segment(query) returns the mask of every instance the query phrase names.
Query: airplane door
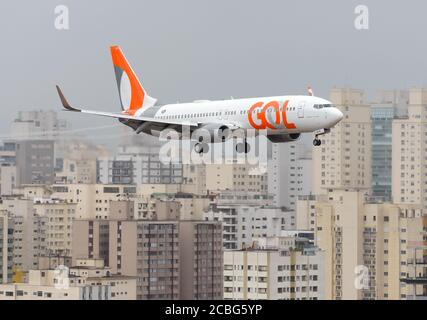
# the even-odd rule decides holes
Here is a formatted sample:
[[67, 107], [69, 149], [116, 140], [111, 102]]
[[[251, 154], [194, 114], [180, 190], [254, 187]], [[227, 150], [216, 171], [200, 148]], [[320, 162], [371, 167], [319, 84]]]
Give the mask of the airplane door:
[[304, 102], [300, 102], [298, 105], [298, 111], [297, 109], [298, 118], [304, 118], [304, 114], [305, 104], [307, 104], [303, 101]]

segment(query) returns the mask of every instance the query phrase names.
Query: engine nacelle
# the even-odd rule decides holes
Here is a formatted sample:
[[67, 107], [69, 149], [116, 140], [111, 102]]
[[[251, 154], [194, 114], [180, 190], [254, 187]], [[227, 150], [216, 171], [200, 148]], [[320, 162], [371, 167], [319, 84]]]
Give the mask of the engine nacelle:
[[273, 143], [283, 143], [290, 142], [298, 140], [301, 134], [299, 133], [296, 133], [292, 134], [274, 135], [268, 135], [268, 139]]
[[210, 136], [210, 141], [211, 143], [216, 142], [223, 142], [227, 140], [227, 139], [231, 137], [232, 129], [230, 126], [222, 124], [212, 123], [208, 123], [210, 124], [206, 124], [199, 128], [194, 131], [192, 135], [192, 139], [201, 141], [202, 137], [205, 142], [208, 135]]

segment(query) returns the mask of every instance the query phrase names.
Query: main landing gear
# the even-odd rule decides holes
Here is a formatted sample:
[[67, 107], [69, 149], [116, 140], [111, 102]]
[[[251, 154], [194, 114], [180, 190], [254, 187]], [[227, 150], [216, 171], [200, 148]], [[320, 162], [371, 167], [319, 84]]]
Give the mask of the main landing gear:
[[244, 142], [240, 142], [236, 144], [236, 152], [239, 153], [245, 153], [245, 154], [249, 153], [250, 149], [250, 145], [245, 140]]
[[320, 129], [322, 130], [317, 130], [315, 133], [315, 139], [313, 141], [313, 145], [316, 146], [320, 146], [322, 143], [320, 139], [318, 137], [322, 135], [326, 134], [330, 132], [330, 129]]
[[206, 143], [201, 143], [199, 142], [194, 145], [194, 151], [199, 154], [204, 153], [208, 153], [209, 151], [209, 145]]
[[[236, 152], [240, 154], [240, 153], [244, 153], [246, 154], [250, 152], [251, 148], [251, 146], [245, 141], [244, 141], [236, 144], [235, 147]], [[209, 151], [209, 144], [200, 142], [197, 142], [194, 146], [194, 150], [197, 154], [208, 153]]]

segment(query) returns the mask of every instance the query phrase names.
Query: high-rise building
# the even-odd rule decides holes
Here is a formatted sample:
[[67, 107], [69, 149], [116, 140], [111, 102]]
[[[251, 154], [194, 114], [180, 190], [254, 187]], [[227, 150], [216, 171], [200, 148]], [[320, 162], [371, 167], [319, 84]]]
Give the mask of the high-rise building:
[[72, 254], [72, 224], [76, 214], [76, 203], [69, 203], [62, 200], [44, 199], [38, 199], [34, 201], [34, 209], [38, 217], [45, 218], [46, 231], [45, 232], [45, 254], [50, 255], [59, 255], [64, 256]]
[[52, 186], [53, 192], [51, 195], [52, 198], [60, 199], [70, 203], [77, 204], [76, 209], [76, 219], [107, 219], [110, 211], [110, 202], [125, 199], [125, 200], [137, 193], [137, 187], [130, 185], [113, 185], [91, 184], [60, 184]]
[[410, 247], [425, 243], [424, 228], [426, 221], [425, 209], [418, 205], [401, 205], [386, 203], [369, 203], [363, 191], [334, 190], [323, 196], [319, 196], [315, 199], [300, 199], [298, 204], [297, 219], [297, 225], [304, 230], [315, 229], [315, 244], [325, 252], [324, 268], [325, 272], [325, 299], [405, 299], [410, 292], [411, 288], [400, 281], [406, 277], [409, 271], [407, 265], [411, 258]]
[[323, 252], [311, 244], [307, 239], [290, 236], [291, 237], [277, 237], [257, 240], [253, 247], [240, 250], [224, 251], [224, 299], [277, 300], [318, 300], [324, 298], [323, 259]]
[[35, 111], [19, 111], [17, 117], [11, 125], [11, 135], [14, 140], [43, 139], [52, 140], [58, 138], [61, 132], [70, 129], [70, 125], [66, 120], [57, 118], [57, 112], [53, 111], [33, 110]]
[[384, 105], [372, 105], [371, 109], [372, 123], [372, 198], [380, 202], [386, 202], [391, 201], [391, 180], [392, 145], [392, 123], [395, 113], [395, 108], [392, 106]]
[[0, 148], [0, 195], [11, 195], [13, 192], [13, 190], [16, 186], [17, 181], [16, 154], [16, 142], [7, 142], [6, 140]]
[[3, 195], [11, 195], [16, 185], [16, 166], [9, 163], [4, 163], [0, 164], [0, 194]]
[[369, 105], [365, 104], [363, 100], [363, 91], [352, 89], [331, 89], [330, 99], [335, 106], [344, 114], [343, 120], [334, 127], [329, 134], [321, 136], [322, 145], [313, 151], [313, 193], [317, 195], [327, 193], [328, 189], [343, 188], [350, 188], [364, 190], [369, 194], [372, 186], [371, 181], [372, 176], [371, 171], [371, 117]]
[[12, 280], [13, 272], [13, 257], [14, 253], [13, 250], [14, 224], [14, 220], [7, 211], [1, 210], [0, 213], [0, 283], [6, 283]]
[[75, 220], [73, 227], [73, 260], [84, 257], [103, 259], [111, 269], [113, 273], [137, 277], [137, 299], [179, 299], [183, 295], [193, 299], [222, 298], [222, 268], [218, 263], [222, 262], [221, 224], [216, 222], [167, 220], [110, 220]]
[[202, 164], [183, 164], [183, 178], [181, 188], [181, 192], [188, 193], [200, 195], [204, 195], [207, 193], [206, 186], [206, 168], [205, 164], [201, 163]]
[[280, 207], [285, 207], [295, 211], [296, 201], [299, 195], [311, 195], [312, 182], [311, 178], [312, 174], [312, 160], [311, 151], [301, 142], [292, 142], [280, 144], [272, 144], [272, 157], [268, 162], [268, 192], [274, 196], [274, 205]]
[[19, 186], [27, 184], [52, 184], [54, 180], [54, 145], [52, 140], [20, 140], [16, 142], [16, 185]]
[[392, 192], [393, 202], [398, 203], [407, 203], [420, 204], [427, 209], [427, 159], [425, 155], [427, 150], [427, 89], [418, 88], [414, 88], [410, 90], [409, 96], [408, 115], [409, 116], [393, 120], [392, 137], [393, 148], [392, 153]]
[[375, 99], [374, 97], [375, 104], [386, 105], [393, 105], [395, 108], [395, 116], [400, 117], [407, 116], [408, 111], [407, 107], [409, 102], [409, 91], [405, 90], [379, 90], [376, 94]]
[[93, 184], [97, 183], [97, 157], [108, 157], [109, 151], [104, 146], [94, 144], [84, 140], [75, 139], [73, 140], [65, 139], [67, 140], [59, 140], [55, 141], [55, 183], [60, 184]]
[[159, 221], [115, 220], [104, 221], [96, 220], [75, 220], [73, 228], [73, 260], [84, 257], [103, 259], [115, 274], [137, 277], [137, 300], [162, 299], [179, 299], [180, 293], [179, 225], [177, 221]]
[[222, 231], [221, 224], [216, 222], [194, 221], [179, 221], [180, 271], [180, 299], [187, 300], [219, 300], [223, 298], [223, 270]]
[[244, 163], [239, 163], [232, 161], [227, 161], [219, 164], [214, 163], [206, 164], [206, 188], [208, 192], [231, 191], [263, 194], [267, 194], [268, 190], [267, 185], [268, 187], [267, 173], [262, 171], [258, 166], [251, 165]]
[[372, 130], [372, 200], [379, 202], [388, 202], [392, 200], [392, 140], [392, 123], [394, 118], [403, 116], [407, 113], [408, 95], [408, 91], [382, 91], [378, 93], [376, 100], [371, 106]]
[[182, 183], [183, 172], [182, 171], [182, 164], [170, 163], [163, 163], [160, 158], [160, 147], [126, 146], [120, 146], [116, 157], [100, 157], [98, 160], [98, 178], [100, 183], [109, 184], [178, 184]]
[[250, 205], [241, 202], [238, 204], [229, 205], [212, 204], [209, 209], [204, 214], [204, 219], [210, 221], [221, 221], [223, 228], [223, 247], [230, 250], [241, 249], [251, 246], [254, 238], [259, 237], [270, 237], [280, 235], [282, 230], [291, 230], [295, 229], [295, 217], [294, 212], [282, 207], [274, 207]]
[[46, 219], [40, 216], [34, 211], [33, 200], [27, 199], [20, 196], [9, 196], [0, 198], [0, 210], [3, 210], [9, 214], [13, 219], [14, 223], [13, 244], [13, 267], [16, 272], [25, 272], [29, 270], [38, 268], [38, 258], [46, 253], [46, 233], [48, 225]]

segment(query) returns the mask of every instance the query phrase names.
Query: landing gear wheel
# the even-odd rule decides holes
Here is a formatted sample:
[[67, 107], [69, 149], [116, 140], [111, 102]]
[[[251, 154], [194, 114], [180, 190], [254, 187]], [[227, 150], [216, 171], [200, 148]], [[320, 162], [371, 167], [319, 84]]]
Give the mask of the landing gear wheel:
[[321, 140], [316, 138], [316, 139], [313, 140], [313, 145], [316, 146], [320, 146], [321, 144]]
[[205, 143], [196, 143], [194, 146], [194, 151], [199, 154], [203, 153], [207, 153], [209, 150], [209, 145]]
[[245, 154], [249, 153], [250, 149], [250, 145], [246, 142], [242, 142], [244, 143], [237, 143], [236, 146], [236, 152], [239, 153], [247, 153]]

